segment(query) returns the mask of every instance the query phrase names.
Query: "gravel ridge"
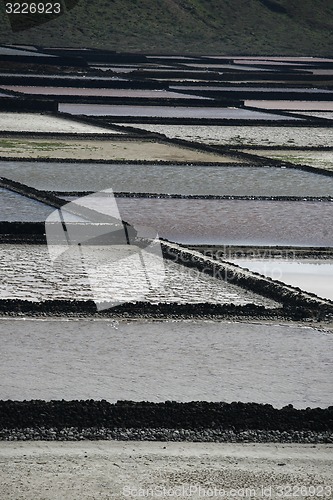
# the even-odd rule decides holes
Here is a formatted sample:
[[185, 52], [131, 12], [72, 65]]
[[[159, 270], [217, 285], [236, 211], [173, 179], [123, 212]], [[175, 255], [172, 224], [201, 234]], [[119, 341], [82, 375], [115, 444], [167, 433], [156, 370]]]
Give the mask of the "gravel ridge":
[[134, 429], [118, 428], [112, 430], [104, 427], [99, 428], [93, 427], [82, 429], [75, 427], [67, 427], [61, 429], [40, 427], [36, 428], [0, 429], [0, 441], [79, 441], [88, 440], [92, 441], [99, 440], [133, 441], [201, 442], [262, 443], [292, 443], [315, 444], [324, 444], [333, 443], [333, 432], [295, 431], [281, 431], [249, 430], [237, 432], [232, 430], [216, 429], [193, 430], [183, 429], [151, 428]]

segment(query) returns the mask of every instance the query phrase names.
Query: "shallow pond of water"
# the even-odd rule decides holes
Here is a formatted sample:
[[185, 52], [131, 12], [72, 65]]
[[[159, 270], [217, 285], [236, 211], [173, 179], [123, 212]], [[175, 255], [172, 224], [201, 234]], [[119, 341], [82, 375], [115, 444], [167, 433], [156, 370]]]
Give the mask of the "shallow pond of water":
[[303, 112], [297, 113], [299, 114], [316, 118], [323, 118], [333, 120], [333, 112], [305, 112], [301, 111]]
[[170, 87], [171, 89], [176, 90], [189, 90], [193, 91], [197, 90], [212, 91], [220, 91], [224, 92], [231, 91], [257, 92], [285, 92], [306, 93], [319, 93], [324, 94], [333, 95], [333, 91], [329, 90], [314, 88], [285, 87], [280, 88], [273, 86], [273, 87], [268, 85], [264, 86], [252, 86], [236, 85], [232, 86], [222, 85], [218, 86], [210, 85], [203, 86], [187, 85], [182, 86], [180, 85], [175, 85]]
[[118, 198], [117, 202], [122, 218], [133, 224], [140, 224], [154, 227], [158, 232], [160, 236], [176, 242], [197, 244], [201, 243], [243, 245], [322, 246], [333, 246], [333, 236], [331, 228], [333, 217], [333, 203], [327, 202], [290, 202], [227, 200], [193, 200], [161, 199], [134, 199]]
[[[231, 71], [235, 70], [250, 71], [257, 71], [255, 72], [264, 71], [271, 71], [268, 69], [263, 69], [256, 66], [245, 66], [241, 64], [231, 64], [233, 63], [225, 64], [207, 64], [203, 63], [199, 64], [192, 64], [194, 63], [185, 65], [182, 71], [194, 71], [189, 69], [190, 67], [197, 68], [196, 71], [204, 70], [207, 68], [214, 73], [216, 72], [224, 74], [224, 71], [219, 71], [224, 69]], [[238, 74], [242, 75], [241, 80], [243, 76], [243, 72]], [[177, 83], [180, 82], [178, 78]], [[187, 65], [187, 70], [186, 68]]]
[[310, 72], [314, 75], [331, 76], [333, 75], [333, 69], [315, 69], [313, 70], [307, 70]]
[[254, 259], [234, 259], [230, 261], [242, 267], [264, 275], [301, 289], [315, 294], [322, 298], [333, 300], [333, 261], [323, 261], [318, 259], [314, 261], [303, 260], [303, 261], [296, 260], [264, 259], [260, 260]]
[[333, 111], [333, 103], [328, 99], [331, 99], [331, 96], [327, 96], [327, 101], [304, 101], [288, 100], [284, 101], [280, 100], [245, 100], [245, 105], [256, 108], [278, 110], [301, 110], [305, 111], [309, 110], [328, 111]]
[[220, 70], [227, 70], [231, 71], [235, 70], [252, 71], [261, 72], [270, 71], [269, 69], [265, 69], [256, 67], [255, 66], [251, 67], [248, 66], [244, 67], [243, 65], [239, 64], [219, 64], [199, 63], [188, 63], [183, 65], [189, 69], [192, 68], [197, 68], [197, 70], [203, 70], [207, 68], [208, 70], [212, 71], [217, 70], [215, 71], [220, 72]]
[[252, 63], [261, 64], [271, 64], [277, 62], [284, 64], [288, 63], [304, 65], [304, 63], [310, 63], [310, 69], [313, 65], [313, 63], [319, 63], [323, 62], [325, 63], [329, 62], [333, 62], [333, 59], [331, 59], [324, 57], [300, 56], [242, 56], [238, 56], [234, 58], [235, 61], [242, 62], [242, 64], [254, 64]]
[[1, 335], [0, 374], [1, 380], [0, 399], [47, 399], [105, 399], [111, 402], [119, 400], [180, 401], [204, 400], [209, 401], [235, 401], [269, 403], [277, 407], [292, 404], [297, 408], [314, 407], [328, 407], [332, 402], [333, 372], [332, 368], [333, 335], [310, 328], [287, 325], [197, 321], [135, 322], [104, 320], [97, 321], [23, 320], [1, 320], [0, 321]]
[[17, 48], [0, 46], [0, 54], [4, 55], [17, 56], [26, 56], [51, 57], [55, 57], [54, 55], [44, 54], [38, 51], [34, 47], [30, 47], [30, 50], [19, 49]]
[[[181, 243], [196, 244], [252, 245], [313, 246], [333, 246], [333, 237], [330, 224], [333, 219], [333, 202], [306, 202], [235, 200], [209, 200], [125, 198], [117, 198], [117, 204], [122, 219], [135, 226], [146, 226], [154, 228], [162, 238]], [[13, 221], [44, 221], [53, 210], [52, 208], [19, 195], [4, 191], [2, 198], [2, 220]], [[95, 197], [93, 201], [95, 209], [103, 212], [102, 207], [105, 203], [105, 198]]]
[[44, 221], [54, 209], [44, 204], [5, 189], [0, 188], [0, 220], [5, 221], [32, 221], [30, 222]]
[[23, 162], [8, 161], [0, 163], [0, 175], [42, 190], [67, 191], [97, 191], [110, 188], [115, 192], [128, 192], [211, 195], [292, 196], [333, 196], [333, 177], [327, 177], [294, 169], [279, 168], [275, 167], [235, 166], [206, 166], [196, 165], [181, 166], [177, 165], [101, 164], [91, 163]]
[[[115, 97], [126, 98], [130, 97], [137, 98], [166, 99], [193, 99], [193, 95], [186, 95], [181, 93], [163, 90], [129, 89], [91, 88], [52, 87], [34, 86], [25, 86], [5, 85], [0, 88], [7, 90], [28, 94], [47, 95], [91, 96], [102, 97]], [[199, 99], [207, 99], [204, 97], [196, 97]]]
[[81, 104], [59, 103], [59, 111], [75, 115], [108, 116], [122, 117], [126, 116], [139, 117], [181, 118], [214, 119], [244, 120], [293, 121], [302, 120], [298, 118], [282, 116], [277, 114], [242, 109], [230, 108], [200, 107], [145, 106], [136, 105], [138, 106], [121, 105], [123, 106], [111, 105]]

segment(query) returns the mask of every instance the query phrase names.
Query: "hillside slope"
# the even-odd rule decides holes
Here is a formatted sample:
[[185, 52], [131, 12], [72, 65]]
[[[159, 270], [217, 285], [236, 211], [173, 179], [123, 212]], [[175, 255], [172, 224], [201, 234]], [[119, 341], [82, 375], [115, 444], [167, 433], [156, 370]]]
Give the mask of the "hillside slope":
[[47, 23], [24, 31], [12, 32], [4, 7], [5, 2], [0, 3], [0, 44], [19, 43], [59, 46], [82, 46], [115, 50], [157, 53], [239, 54], [324, 55], [332, 55], [333, 39], [333, 4], [330, 0], [252, 0], [80, 0], [75, 7], [61, 16]]

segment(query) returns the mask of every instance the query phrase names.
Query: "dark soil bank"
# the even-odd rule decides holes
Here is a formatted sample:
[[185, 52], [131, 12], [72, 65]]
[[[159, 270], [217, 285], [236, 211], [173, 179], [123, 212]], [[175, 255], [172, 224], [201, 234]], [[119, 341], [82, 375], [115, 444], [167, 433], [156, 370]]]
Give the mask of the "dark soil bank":
[[89, 400], [85, 401], [49, 401], [34, 400], [30, 401], [0, 401], [0, 440], [25, 440], [29, 439], [66, 440], [94, 439], [200, 441], [252, 441], [265, 442], [269, 441], [288, 442], [333, 442], [333, 406], [323, 409], [319, 408], [298, 410], [291, 405], [278, 410], [270, 405], [235, 402], [230, 404], [202, 402], [179, 403], [170, 401], [159, 403], [122, 401], [112, 404], [104, 400], [100, 401]]

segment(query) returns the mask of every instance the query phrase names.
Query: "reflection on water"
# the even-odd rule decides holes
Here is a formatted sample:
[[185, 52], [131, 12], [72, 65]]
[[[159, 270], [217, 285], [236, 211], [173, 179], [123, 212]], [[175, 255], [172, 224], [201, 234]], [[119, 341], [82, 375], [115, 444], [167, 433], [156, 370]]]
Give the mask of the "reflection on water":
[[143, 322], [116, 322], [111, 320], [89, 321], [61, 321], [1, 320], [1, 335], [0, 374], [1, 381], [0, 399], [67, 399], [105, 399], [111, 402], [119, 400], [178, 401], [204, 400], [209, 401], [236, 401], [266, 403], [279, 407], [292, 403], [296, 408], [315, 407], [328, 407], [331, 403], [333, 378], [332, 361], [333, 335], [309, 328], [290, 326], [197, 321]]
[[103, 190], [107, 186], [111, 188], [116, 192], [138, 192], [180, 194], [219, 195], [284, 196], [333, 196], [333, 178], [299, 170], [273, 167], [234, 166], [150, 165], [100, 164], [92, 163], [82, 164], [51, 162], [21, 162], [9, 161], [0, 163], [0, 175], [42, 190], [69, 191], [96, 191]]
[[252, 259], [232, 259], [230, 261], [240, 266], [270, 277], [276, 280], [282, 281], [288, 284], [316, 294], [321, 297], [333, 300], [333, 262], [317, 260], [313, 261], [282, 261], [277, 259], [273, 260], [264, 259], [260, 260]]

